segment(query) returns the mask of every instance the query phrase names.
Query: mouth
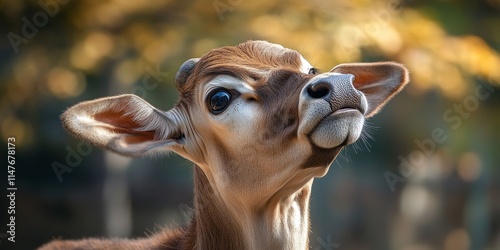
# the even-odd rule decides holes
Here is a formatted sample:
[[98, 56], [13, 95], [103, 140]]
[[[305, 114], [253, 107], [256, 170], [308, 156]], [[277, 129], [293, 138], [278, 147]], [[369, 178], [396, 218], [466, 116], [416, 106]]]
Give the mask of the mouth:
[[352, 112], [356, 112], [360, 113], [362, 112], [357, 109], [358, 108], [344, 107], [346, 108], [342, 108], [335, 111], [328, 115], [329, 116], [340, 115], [348, 113], [346, 114], [348, 114]]
[[361, 111], [356, 108], [346, 107], [337, 110], [323, 117], [314, 128], [309, 135], [309, 137], [316, 146], [326, 149], [332, 149], [336, 147], [348, 145], [354, 143], [360, 136], [364, 122], [364, 117]]
[[319, 121], [314, 127], [309, 134], [309, 136], [319, 127], [320, 127], [322, 123], [327, 122], [335, 118], [339, 118], [347, 116], [356, 116], [357, 113], [362, 113], [357, 108], [345, 107], [332, 112], [326, 115], [322, 118]]

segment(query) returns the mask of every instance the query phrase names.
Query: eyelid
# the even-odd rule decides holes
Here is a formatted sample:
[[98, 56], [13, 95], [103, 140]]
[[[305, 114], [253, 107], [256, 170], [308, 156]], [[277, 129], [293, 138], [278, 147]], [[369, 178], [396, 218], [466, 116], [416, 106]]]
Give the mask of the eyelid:
[[316, 68], [313, 67], [309, 69], [308, 74], [312, 74], [315, 75], [319, 73], [319, 70]]
[[230, 89], [223, 87], [218, 86], [220, 87], [215, 87], [207, 92], [206, 99], [208, 100], [216, 93], [222, 90], [227, 92], [232, 95], [230, 96], [232, 97], [231, 100], [232, 100], [240, 96], [241, 94], [240, 92], [234, 89]]

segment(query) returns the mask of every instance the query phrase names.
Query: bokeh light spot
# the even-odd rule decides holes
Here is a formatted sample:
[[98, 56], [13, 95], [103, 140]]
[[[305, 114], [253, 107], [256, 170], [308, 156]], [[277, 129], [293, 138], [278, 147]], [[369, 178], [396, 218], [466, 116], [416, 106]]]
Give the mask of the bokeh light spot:
[[466, 152], [468, 153], [465, 153], [459, 158], [457, 170], [459, 177], [465, 181], [470, 182], [474, 181], [480, 176], [481, 170], [482, 165], [479, 157], [476, 153], [470, 152]]
[[83, 92], [86, 86], [86, 84], [82, 76], [80, 76], [73, 72], [69, 70], [62, 68], [53, 68], [49, 73], [47, 79], [47, 86], [50, 92], [55, 96], [62, 99], [77, 96]]

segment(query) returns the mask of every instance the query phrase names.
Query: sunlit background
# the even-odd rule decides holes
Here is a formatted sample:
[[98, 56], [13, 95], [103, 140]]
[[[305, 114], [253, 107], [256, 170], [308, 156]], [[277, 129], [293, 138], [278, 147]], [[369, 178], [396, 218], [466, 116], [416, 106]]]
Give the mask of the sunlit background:
[[[61, 127], [59, 116], [66, 108], [81, 101], [114, 94], [135, 93], [162, 110], [170, 109], [177, 99], [173, 78], [179, 66], [187, 59], [201, 56], [212, 48], [236, 44], [251, 39], [267, 40], [299, 51], [316, 67], [324, 71], [344, 62], [396, 61], [405, 64], [412, 74], [409, 86], [375, 117], [370, 120], [373, 140], [346, 149], [324, 178], [315, 181], [312, 194], [310, 243], [313, 249], [388, 249], [421, 250], [500, 249], [500, 93], [500, 0], [399, 0], [377, 1], [366, 0], [306, 1], [217, 0], [85, 1], [54, 0], [26, 1], [0, 1], [0, 130], [3, 160], [7, 150], [7, 137], [16, 137], [16, 183], [18, 188], [16, 204], [16, 244], [1, 238], [0, 249], [32, 249], [54, 238], [77, 238], [95, 236], [141, 237], [156, 231], [160, 226], [177, 225], [187, 222], [192, 204], [192, 168], [190, 163], [176, 156], [127, 160], [91, 147], [67, 135]], [[6, 168], [2, 169], [1, 236], [7, 223]]]

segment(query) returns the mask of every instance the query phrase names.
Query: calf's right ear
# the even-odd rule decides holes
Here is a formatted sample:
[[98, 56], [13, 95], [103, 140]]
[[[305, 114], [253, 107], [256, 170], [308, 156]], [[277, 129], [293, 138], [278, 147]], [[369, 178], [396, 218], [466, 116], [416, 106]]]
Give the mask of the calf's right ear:
[[144, 155], [149, 153], [167, 151], [171, 150], [175, 146], [183, 143], [183, 133], [180, 124], [175, 118], [175, 108], [167, 112], [162, 111], [155, 108], [146, 101], [135, 95], [123, 95], [104, 98], [83, 102], [71, 107], [64, 112], [61, 117], [62, 122], [65, 129], [78, 138], [89, 142], [99, 147], [104, 148], [122, 155], [131, 157]]

